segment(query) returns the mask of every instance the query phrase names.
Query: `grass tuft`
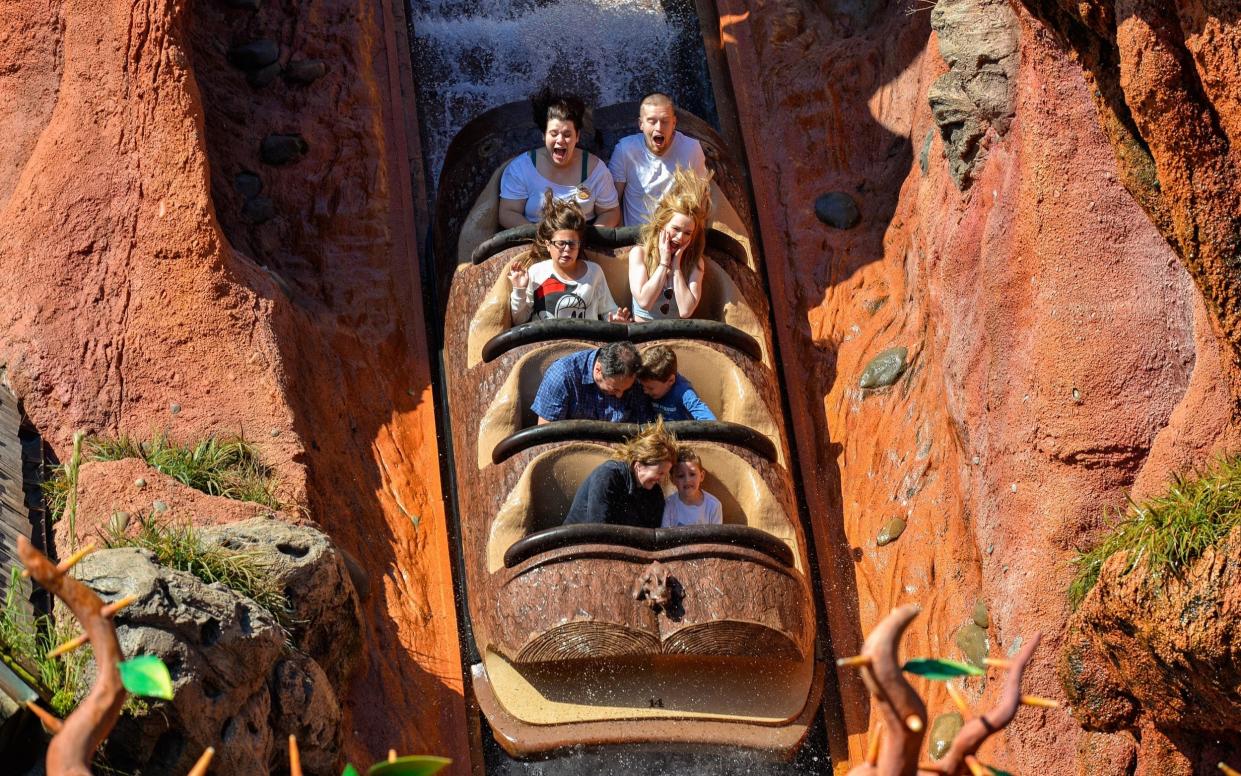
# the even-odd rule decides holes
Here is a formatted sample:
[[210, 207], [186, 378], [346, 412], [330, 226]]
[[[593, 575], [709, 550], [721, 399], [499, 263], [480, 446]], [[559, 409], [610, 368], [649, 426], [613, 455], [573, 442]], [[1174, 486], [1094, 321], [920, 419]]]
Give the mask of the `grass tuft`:
[[[82, 457], [84, 461], [112, 461], [138, 457], [157, 470], [189, 486], [207, 494], [256, 503], [275, 509], [284, 507], [276, 493], [276, 485], [272, 470], [262, 462], [254, 445], [240, 438], [211, 436], [196, 443], [181, 444], [172, 442], [164, 434], [145, 443], [123, 435], [117, 437], [91, 437], [86, 440]], [[58, 519], [70, 504], [75, 490], [75, 468], [63, 465], [56, 468], [43, 485], [48, 509], [53, 519]]]
[[209, 584], [219, 583], [249, 598], [268, 611], [284, 626], [288, 623], [290, 610], [287, 598], [272, 576], [270, 568], [254, 553], [229, 549], [203, 540], [191, 525], [159, 522], [150, 514], [142, 518], [138, 532], [130, 537], [115, 528], [110, 530], [106, 543], [109, 548], [136, 547], [151, 551], [160, 565], [189, 573]]
[[1123, 573], [1128, 574], [1144, 563], [1150, 582], [1176, 576], [1209, 547], [1220, 541], [1241, 523], [1241, 454], [1222, 458], [1205, 470], [1188, 475], [1174, 474], [1166, 491], [1139, 504], [1131, 501], [1116, 526], [1098, 545], [1074, 558], [1077, 572], [1068, 589], [1069, 603], [1075, 611], [1097, 582], [1102, 565], [1115, 553], [1125, 553], [1126, 560]]
[[88, 645], [57, 658], [48, 658], [47, 654], [57, 645], [76, 636], [80, 630], [75, 621], [57, 621], [49, 615], [35, 615], [28, 611], [24, 603], [30, 596], [30, 583], [22, 578], [16, 566], [11, 573], [0, 614], [0, 648], [5, 654], [5, 662], [27, 681], [44, 693], [53, 712], [62, 718], [72, 711], [88, 690], [87, 673], [93, 653]]

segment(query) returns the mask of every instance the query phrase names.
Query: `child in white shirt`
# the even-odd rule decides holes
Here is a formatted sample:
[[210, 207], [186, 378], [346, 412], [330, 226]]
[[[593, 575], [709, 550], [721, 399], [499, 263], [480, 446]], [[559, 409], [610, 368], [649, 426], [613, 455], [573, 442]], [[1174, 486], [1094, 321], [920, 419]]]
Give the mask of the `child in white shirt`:
[[677, 461], [672, 470], [672, 481], [678, 491], [666, 498], [661, 527], [668, 528], [685, 525], [710, 524], [723, 524], [722, 505], [716, 497], [701, 490], [706, 473], [697, 454], [690, 448], [681, 445], [678, 449]]

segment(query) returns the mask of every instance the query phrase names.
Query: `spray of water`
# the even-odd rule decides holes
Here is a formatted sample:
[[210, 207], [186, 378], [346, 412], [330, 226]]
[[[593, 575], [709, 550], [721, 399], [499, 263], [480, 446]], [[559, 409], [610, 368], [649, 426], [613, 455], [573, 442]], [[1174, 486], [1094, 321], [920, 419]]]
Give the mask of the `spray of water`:
[[[460, 0], [410, 0], [409, 10], [421, 132], [428, 172], [437, 180], [449, 142], [465, 123], [491, 108], [528, 97], [545, 84], [575, 92], [590, 104], [605, 105], [635, 99], [656, 88], [682, 93], [684, 84], [705, 82], [705, 61], [691, 3], [678, 4], [653, 0], [536, 0], [464, 2]], [[702, 66], [686, 65], [686, 48], [695, 45]], [[692, 109], [693, 95], [677, 94], [678, 99]]]

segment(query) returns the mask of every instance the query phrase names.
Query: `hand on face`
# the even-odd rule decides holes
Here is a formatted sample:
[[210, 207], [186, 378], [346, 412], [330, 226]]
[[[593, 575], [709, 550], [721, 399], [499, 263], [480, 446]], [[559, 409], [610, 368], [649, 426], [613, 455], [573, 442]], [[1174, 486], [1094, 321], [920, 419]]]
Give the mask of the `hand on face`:
[[528, 281], [528, 273], [521, 260], [516, 260], [510, 265], [508, 277], [512, 286], [515, 290], [523, 290], [527, 287]]

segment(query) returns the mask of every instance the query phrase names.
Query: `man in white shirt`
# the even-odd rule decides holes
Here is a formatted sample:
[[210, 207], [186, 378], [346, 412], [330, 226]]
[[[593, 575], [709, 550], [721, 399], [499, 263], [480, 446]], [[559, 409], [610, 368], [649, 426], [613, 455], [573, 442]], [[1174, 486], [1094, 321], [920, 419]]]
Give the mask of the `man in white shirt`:
[[642, 100], [639, 111], [639, 134], [631, 135], [620, 140], [613, 151], [609, 167], [623, 206], [623, 224], [629, 226], [645, 224], [657, 202], [672, 182], [672, 174], [677, 166], [692, 170], [705, 177], [707, 173], [704, 153], [699, 141], [676, 131], [676, 109], [670, 97], [661, 93], [651, 93]]

